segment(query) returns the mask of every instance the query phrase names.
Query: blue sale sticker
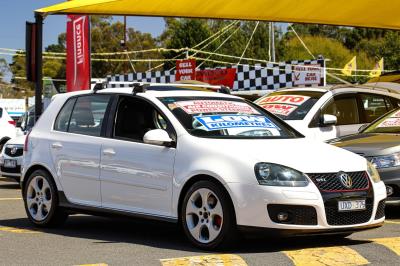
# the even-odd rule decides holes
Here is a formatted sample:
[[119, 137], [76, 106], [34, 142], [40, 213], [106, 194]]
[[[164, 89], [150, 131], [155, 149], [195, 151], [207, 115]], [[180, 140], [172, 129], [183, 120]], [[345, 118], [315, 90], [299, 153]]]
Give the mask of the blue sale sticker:
[[210, 115], [206, 116], [195, 116], [195, 119], [203, 125], [208, 131], [224, 129], [235, 128], [271, 128], [275, 129], [278, 127], [273, 123], [266, 117], [262, 116], [250, 115]]

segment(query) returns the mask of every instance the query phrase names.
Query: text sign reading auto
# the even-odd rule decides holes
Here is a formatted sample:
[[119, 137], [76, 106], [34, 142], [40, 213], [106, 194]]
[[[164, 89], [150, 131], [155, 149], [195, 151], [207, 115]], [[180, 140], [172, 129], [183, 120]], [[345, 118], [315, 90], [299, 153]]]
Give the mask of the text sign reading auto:
[[269, 96], [257, 102], [258, 105], [272, 113], [278, 115], [288, 116], [289, 115], [301, 105], [305, 102], [310, 98], [309, 96], [297, 95], [275, 95], [273, 96]]
[[211, 115], [209, 116], [196, 116], [195, 119], [201, 123], [208, 131], [224, 129], [235, 128], [277, 128], [268, 118], [262, 116], [242, 115]]

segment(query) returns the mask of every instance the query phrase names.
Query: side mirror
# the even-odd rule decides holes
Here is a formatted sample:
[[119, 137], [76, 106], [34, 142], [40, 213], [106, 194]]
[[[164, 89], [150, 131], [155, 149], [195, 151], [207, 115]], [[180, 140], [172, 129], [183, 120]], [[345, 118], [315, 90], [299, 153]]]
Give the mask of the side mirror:
[[333, 115], [328, 114], [324, 114], [321, 118], [321, 124], [324, 126], [331, 126], [336, 125], [337, 121], [337, 117]]
[[369, 124], [365, 124], [361, 126], [360, 126], [358, 130], [359, 133], [363, 131], [364, 129], [368, 127]]
[[155, 130], [151, 130], [146, 133], [143, 138], [144, 143], [156, 145], [160, 145], [171, 146], [171, 145], [173, 142], [173, 141], [165, 130], [161, 129], [153, 129]]

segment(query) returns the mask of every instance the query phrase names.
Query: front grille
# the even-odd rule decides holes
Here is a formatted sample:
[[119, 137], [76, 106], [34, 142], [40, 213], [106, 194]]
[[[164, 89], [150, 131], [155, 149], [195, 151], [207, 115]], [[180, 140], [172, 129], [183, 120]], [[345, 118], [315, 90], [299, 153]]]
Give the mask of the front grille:
[[339, 212], [337, 206], [325, 206], [326, 215], [327, 221], [329, 225], [347, 225], [360, 224], [365, 223], [369, 221], [372, 215], [373, 204], [366, 204], [366, 210], [360, 211]]
[[[310, 206], [293, 205], [270, 204], [267, 207], [269, 216], [272, 221], [276, 223], [286, 224], [307, 225], [318, 225], [317, 218], [317, 214], [315, 208]], [[279, 221], [277, 217], [279, 213], [288, 213], [288, 221]]]
[[311, 173], [307, 174], [313, 182], [321, 191], [326, 192], [335, 192], [348, 191], [365, 190], [369, 190], [369, 181], [368, 176], [366, 172], [361, 171], [359, 172], [350, 172], [346, 173], [352, 178], [352, 187], [350, 188], [345, 187], [340, 180], [337, 173]]
[[1, 166], [1, 172], [6, 173], [10, 173], [17, 174], [21, 173], [21, 166], [17, 166], [16, 168], [7, 168], [3, 166]]
[[[19, 157], [23, 155], [23, 147], [8, 147], [8, 145], [5, 149], [5, 153], [7, 156], [14, 157]], [[13, 154], [12, 150], [15, 149]]]
[[381, 219], [381, 218], [385, 217], [385, 200], [381, 200], [378, 205], [375, 217], [375, 220]]

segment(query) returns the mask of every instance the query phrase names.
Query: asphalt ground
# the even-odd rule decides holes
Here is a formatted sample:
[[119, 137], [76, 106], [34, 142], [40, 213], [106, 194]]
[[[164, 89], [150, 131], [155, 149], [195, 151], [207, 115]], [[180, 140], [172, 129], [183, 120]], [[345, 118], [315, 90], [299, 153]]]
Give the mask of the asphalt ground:
[[252, 265], [400, 265], [400, 208], [392, 208], [387, 210], [387, 221], [384, 226], [378, 229], [356, 233], [345, 239], [337, 240], [324, 237], [297, 238], [291, 239], [274, 239], [266, 237], [259, 237], [240, 240], [235, 247], [220, 253], [209, 253], [193, 248], [184, 236], [177, 226], [159, 222], [118, 218], [108, 218], [83, 215], [72, 215], [62, 227], [53, 229], [38, 229], [31, 225], [26, 217], [20, 192], [19, 185], [0, 178], [0, 265], [156, 265], [160, 266], [211, 265], [216, 266], [235, 265], [239, 266]]

